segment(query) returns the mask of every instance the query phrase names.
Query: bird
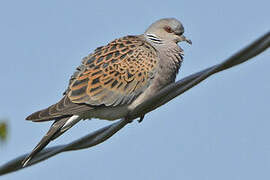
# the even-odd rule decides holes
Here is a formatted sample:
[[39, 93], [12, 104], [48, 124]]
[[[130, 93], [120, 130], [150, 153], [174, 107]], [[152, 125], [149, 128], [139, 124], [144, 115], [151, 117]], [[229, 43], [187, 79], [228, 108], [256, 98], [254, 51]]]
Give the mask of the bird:
[[[46, 134], [26, 158], [22, 162], [23, 167], [28, 165], [32, 158], [53, 140], [61, 135], [81, 120], [95, 118], [109, 120], [115, 120], [123, 118], [128, 110], [133, 109], [171, 83], [175, 82], [176, 77], [183, 60], [184, 52], [178, 43], [184, 41], [192, 45], [192, 41], [184, 36], [184, 27], [180, 21], [175, 18], [163, 18], [154, 22], [147, 28], [143, 34], [137, 35], [130, 35], [119, 38], [112, 41], [106, 45], [97, 48], [91, 53], [82, 59], [80, 66], [78, 66], [70, 78], [68, 86], [64, 93], [61, 100], [45, 109], [35, 112], [25, 119], [33, 122], [54, 121]], [[139, 120], [141, 121], [144, 116]]]

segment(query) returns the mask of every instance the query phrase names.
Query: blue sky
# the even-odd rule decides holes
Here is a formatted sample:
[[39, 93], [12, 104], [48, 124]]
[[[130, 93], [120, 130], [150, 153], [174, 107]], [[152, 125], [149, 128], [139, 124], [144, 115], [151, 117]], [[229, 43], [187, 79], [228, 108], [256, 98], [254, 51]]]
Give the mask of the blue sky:
[[[34, 123], [25, 121], [24, 118], [31, 113], [54, 103], [59, 100], [67, 85], [69, 77], [80, 63], [81, 59], [97, 47], [103, 45], [116, 38], [129, 34], [141, 34], [155, 20], [166, 17], [174, 17], [182, 21], [186, 30], [185, 35], [194, 41], [192, 46], [180, 44], [185, 51], [185, 58], [178, 79], [220, 62], [269, 30], [270, 2], [266, 0], [250, 1], [239, 0], [215, 1], [176, 1], [102, 1], [35, 1], [27, 0], [23, 1], [0, 1], [0, 68], [1, 93], [0, 116], [9, 119], [10, 133], [7, 143], [0, 145], [0, 164], [1, 164], [31, 150], [45, 133], [51, 123]], [[57, 179], [101, 179], [105, 180], [116, 179], [153, 179], [157, 180], [170, 179], [237, 180], [270, 179], [270, 117], [269, 113], [270, 97], [270, 69], [269, 50], [249, 62], [213, 76], [184, 94], [158, 109], [146, 115], [142, 124], [132, 123], [104, 143], [93, 148], [80, 151], [61, 154], [34, 166], [2, 177], [3, 180], [24, 179], [30, 180]], [[51, 145], [67, 143], [109, 123], [104, 121], [94, 120], [81, 122]]]

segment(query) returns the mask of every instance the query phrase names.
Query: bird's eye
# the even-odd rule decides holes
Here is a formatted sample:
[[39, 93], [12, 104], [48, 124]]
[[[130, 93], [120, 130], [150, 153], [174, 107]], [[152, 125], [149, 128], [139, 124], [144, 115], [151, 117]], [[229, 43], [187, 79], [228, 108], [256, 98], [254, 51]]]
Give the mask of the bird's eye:
[[166, 32], [171, 33], [173, 32], [172, 28], [168, 26], [165, 26], [164, 29]]

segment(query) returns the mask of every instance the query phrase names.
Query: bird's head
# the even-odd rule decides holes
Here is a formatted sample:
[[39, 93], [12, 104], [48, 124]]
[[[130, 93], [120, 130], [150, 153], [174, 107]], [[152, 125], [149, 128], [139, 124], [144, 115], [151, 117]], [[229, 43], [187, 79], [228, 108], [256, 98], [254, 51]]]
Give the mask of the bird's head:
[[[176, 43], [183, 41], [188, 42], [186, 43], [192, 44], [192, 41], [188, 39], [183, 35], [184, 31], [184, 28], [181, 22], [174, 18], [165, 18], [157, 21], [150, 25], [148, 29], [146, 30], [144, 34], [149, 37], [150, 37], [151, 40], [155, 41], [172, 41]], [[152, 36], [152, 40], [151, 38]]]

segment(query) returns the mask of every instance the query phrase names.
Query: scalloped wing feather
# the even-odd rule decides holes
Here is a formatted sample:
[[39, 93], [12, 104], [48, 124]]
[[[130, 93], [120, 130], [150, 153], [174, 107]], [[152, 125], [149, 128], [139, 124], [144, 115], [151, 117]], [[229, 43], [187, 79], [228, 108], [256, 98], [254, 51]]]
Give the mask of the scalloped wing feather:
[[96, 106], [100, 105], [113, 106], [128, 104], [148, 87], [156, 72], [158, 64], [158, 57], [155, 49], [148, 43], [138, 36], [128, 36], [121, 38], [119, 38], [105, 46], [97, 48], [94, 53], [84, 58], [82, 64], [78, 69], [78, 70], [71, 79], [69, 87], [66, 93], [67, 95], [73, 103], [83, 103]]

